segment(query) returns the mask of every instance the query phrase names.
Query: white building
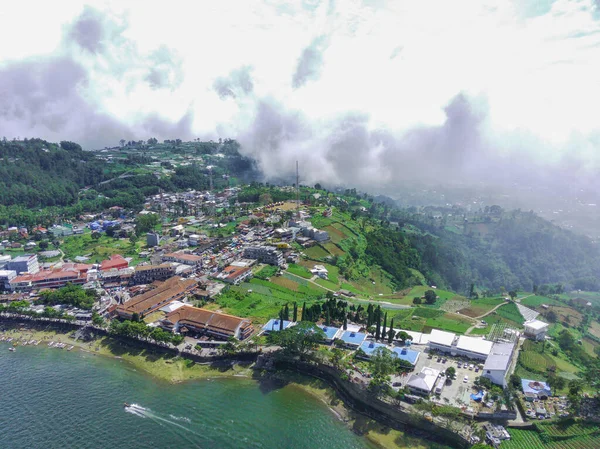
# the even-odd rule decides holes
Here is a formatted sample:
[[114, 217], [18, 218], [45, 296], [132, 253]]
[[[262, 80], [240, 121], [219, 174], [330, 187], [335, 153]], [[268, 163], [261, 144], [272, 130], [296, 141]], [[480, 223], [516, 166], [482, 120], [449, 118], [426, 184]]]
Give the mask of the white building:
[[17, 275], [16, 271], [12, 270], [0, 270], [0, 290], [4, 289], [5, 290], [9, 290], [11, 289], [10, 282], [13, 278], [14, 279]]
[[429, 339], [429, 348], [443, 352], [451, 352], [453, 343], [456, 337], [454, 333], [433, 329], [431, 332]]
[[525, 322], [524, 325], [525, 332], [524, 333], [526, 337], [531, 338], [537, 340], [544, 340], [548, 330], [549, 324], [539, 320], [534, 319]]
[[312, 274], [324, 279], [328, 279], [328, 270], [322, 265], [315, 265], [310, 271]]
[[25, 254], [14, 259], [10, 261], [7, 265], [7, 270], [14, 270], [18, 275], [23, 273], [34, 274], [39, 272], [39, 265], [37, 255], [33, 254]]
[[425, 395], [429, 395], [433, 389], [438, 378], [440, 373], [438, 370], [428, 367], [424, 367], [419, 374], [411, 374], [406, 384], [410, 391], [416, 394]]
[[493, 342], [479, 338], [464, 336], [460, 336], [453, 347], [452, 355], [466, 356], [466, 357], [474, 359], [486, 360], [492, 350]]
[[499, 385], [506, 389], [507, 385], [507, 373], [508, 373], [515, 347], [515, 343], [495, 343], [492, 348], [490, 354], [487, 358], [483, 370], [483, 377], [490, 379], [492, 383]]

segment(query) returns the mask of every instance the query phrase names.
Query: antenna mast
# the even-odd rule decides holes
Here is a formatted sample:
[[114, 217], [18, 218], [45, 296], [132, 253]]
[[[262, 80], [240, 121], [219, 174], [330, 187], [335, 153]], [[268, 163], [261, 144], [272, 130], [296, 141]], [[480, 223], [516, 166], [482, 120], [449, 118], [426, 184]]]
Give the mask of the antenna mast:
[[297, 218], [300, 219], [300, 214], [299, 207], [300, 203], [299, 198], [299, 168], [298, 161], [296, 161], [296, 206]]

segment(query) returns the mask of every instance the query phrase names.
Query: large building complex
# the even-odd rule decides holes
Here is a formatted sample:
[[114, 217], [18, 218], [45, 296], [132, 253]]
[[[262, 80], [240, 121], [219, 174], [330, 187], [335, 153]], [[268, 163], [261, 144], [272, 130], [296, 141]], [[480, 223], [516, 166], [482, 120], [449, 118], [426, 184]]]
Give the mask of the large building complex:
[[204, 334], [221, 339], [226, 339], [232, 337], [241, 340], [248, 338], [254, 331], [250, 320], [230, 315], [215, 312], [200, 308], [193, 307], [185, 305], [169, 313], [161, 322], [161, 326], [168, 330], [183, 333], [192, 332], [198, 334]]
[[8, 262], [7, 266], [7, 270], [15, 271], [17, 275], [24, 273], [33, 274], [37, 273], [39, 270], [39, 264], [38, 260], [37, 255], [25, 254], [14, 259]]
[[505, 389], [508, 384], [507, 377], [510, 367], [516, 345], [513, 343], [494, 343], [490, 353], [485, 362], [483, 370], [483, 377], [489, 378], [493, 383], [501, 386]]
[[243, 257], [250, 259], [255, 259], [262, 263], [278, 266], [283, 265], [284, 261], [282, 253], [278, 251], [275, 247], [269, 246], [249, 246], [244, 249]]
[[196, 288], [198, 282], [193, 279], [185, 279], [175, 276], [165, 281], [155, 288], [140, 295], [134, 297], [123, 304], [118, 306], [116, 310], [117, 314], [122, 318], [131, 319], [135, 313], [140, 317], [143, 317], [174, 301], [182, 299]]
[[175, 275], [175, 267], [170, 264], [161, 264], [159, 265], [152, 265], [136, 266], [133, 274], [132, 279], [135, 284], [145, 284], [153, 282], [157, 280], [163, 281]]

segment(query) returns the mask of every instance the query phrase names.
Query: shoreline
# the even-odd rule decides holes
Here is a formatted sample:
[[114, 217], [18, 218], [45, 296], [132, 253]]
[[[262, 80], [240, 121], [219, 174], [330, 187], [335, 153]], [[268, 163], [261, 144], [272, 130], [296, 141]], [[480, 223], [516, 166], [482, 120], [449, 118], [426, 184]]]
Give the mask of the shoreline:
[[[0, 335], [6, 335], [18, 340], [37, 340], [47, 347], [48, 343], [52, 341], [73, 345], [73, 350], [126, 362], [135, 370], [151, 377], [156, 381], [174, 384], [190, 381], [208, 380], [216, 378], [245, 379], [255, 381], [258, 385], [262, 382], [275, 382], [281, 387], [287, 386], [301, 390], [325, 405], [349, 430], [362, 437], [372, 448], [395, 449], [429, 449], [433, 443], [388, 427], [372, 419], [353, 411], [346, 406], [333, 389], [319, 379], [287, 371], [262, 374], [252, 368], [254, 363], [227, 362], [207, 363], [198, 363], [191, 360], [144, 348], [106, 336], [97, 337], [86, 342], [69, 337], [73, 331], [61, 331], [49, 325], [10, 323], [0, 323]], [[20, 344], [15, 346], [18, 352]]]

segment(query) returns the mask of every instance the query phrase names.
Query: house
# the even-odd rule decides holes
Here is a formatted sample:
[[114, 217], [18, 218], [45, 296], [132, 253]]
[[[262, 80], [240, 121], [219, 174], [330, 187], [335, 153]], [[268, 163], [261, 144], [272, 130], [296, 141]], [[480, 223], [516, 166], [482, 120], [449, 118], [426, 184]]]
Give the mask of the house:
[[328, 270], [322, 265], [315, 265], [310, 271], [312, 274], [324, 279], [328, 279]]
[[506, 389], [507, 385], [507, 376], [511, 362], [515, 347], [515, 343], [494, 343], [490, 353], [485, 362], [482, 376], [490, 379], [492, 383], [499, 385]]
[[368, 334], [348, 330], [343, 332], [339, 339], [343, 341], [345, 346], [351, 349], [355, 349], [359, 348], [366, 339]]
[[0, 270], [0, 289], [3, 290], [11, 290], [10, 282], [15, 278], [17, 277], [17, 275], [16, 271], [12, 270]]
[[155, 288], [133, 298], [121, 305], [117, 306], [117, 314], [121, 317], [127, 319], [131, 319], [134, 314], [143, 317], [174, 301], [183, 299], [195, 289], [197, 285], [197, 281], [193, 279], [183, 279], [177, 276], [175, 276], [161, 283]]
[[434, 368], [424, 367], [419, 374], [411, 374], [406, 384], [406, 386], [411, 392], [416, 394], [425, 396], [429, 395], [432, 391], [439, 376], [440, 372]]
[[535, 319], [527, 321], [523, 324], [524, 328], [524, 335], [529, 338], [540, 341], [545, 339], [549, 326], [549, 324], [539, 320]]
[[394, 347], [392, 350], [393, 354], [401, 360], [403, 360], [409, 363], [414, 366], [415, 366], [420, 355], [419, 351], [414, 350], [404, 347]]
[[11, 260], [7, 265], [7, 270], [11, 270], [16, 272], [18, 274], [26, 273], [29, 274], [36, 274], [39, 270], [39, 264], [37, 256], [38, 255], [26, 254], [15, 258]]
[[152, 247], [159, 246], [160, 244], [161, 237], [158, 233], [154, 232], [151, 232], [147, 233], [146, 238], [147, 247], [151, 248]]
[[181, 333], [192, 332], [199, 334], [203, 334], [225, 340], [231, 337], [241, 340], [248, 338], [254, 331], [250, 320], [191, 306], [185, 305], [169, 313], [161, 322], [161, 326], [168, 330]]
[[324, 341], [329, 344], [329, 343], [333, 342], [338, 334], [341, 330], [341, 328], [331, 326], [323, 325], [316, 325], [325, 333], [326, 337]]
[[123, 269], [128, 267], [129, 265], [128, 261], [119, 254], [109, 256], [111, 257], [107, 260], [103, 260], [100, 265], [100, 271], [117, 270]]
[[262, 333], [267, 334], [271, 332], [277, 332], [281, 330], [284, 330], [296, 324], [295, 322], [287, 321], [288, 320], [270, 319], [262, 328]]
[[230, 265], [215, 277], [229, 284], [238, 285], [253, 276], [252, 269], [247, 267], [238, 267]]
[[189, 254], [184, 252], [176, 252], [174, 253], [169, 253], [165, 254], [162, 258], [163, 261], [168, 261], [175, 262], [187, 265], [194, 267], [200, 266], [202, 262], [202, 257], [193, 254]]
[[527, 401], [533, 401], [534, 399], [538, 399], [545, 400], [552, 395], [550, 386], [545, 382], [526, 379], [521, 379], [522, 388], [523, 392]]

